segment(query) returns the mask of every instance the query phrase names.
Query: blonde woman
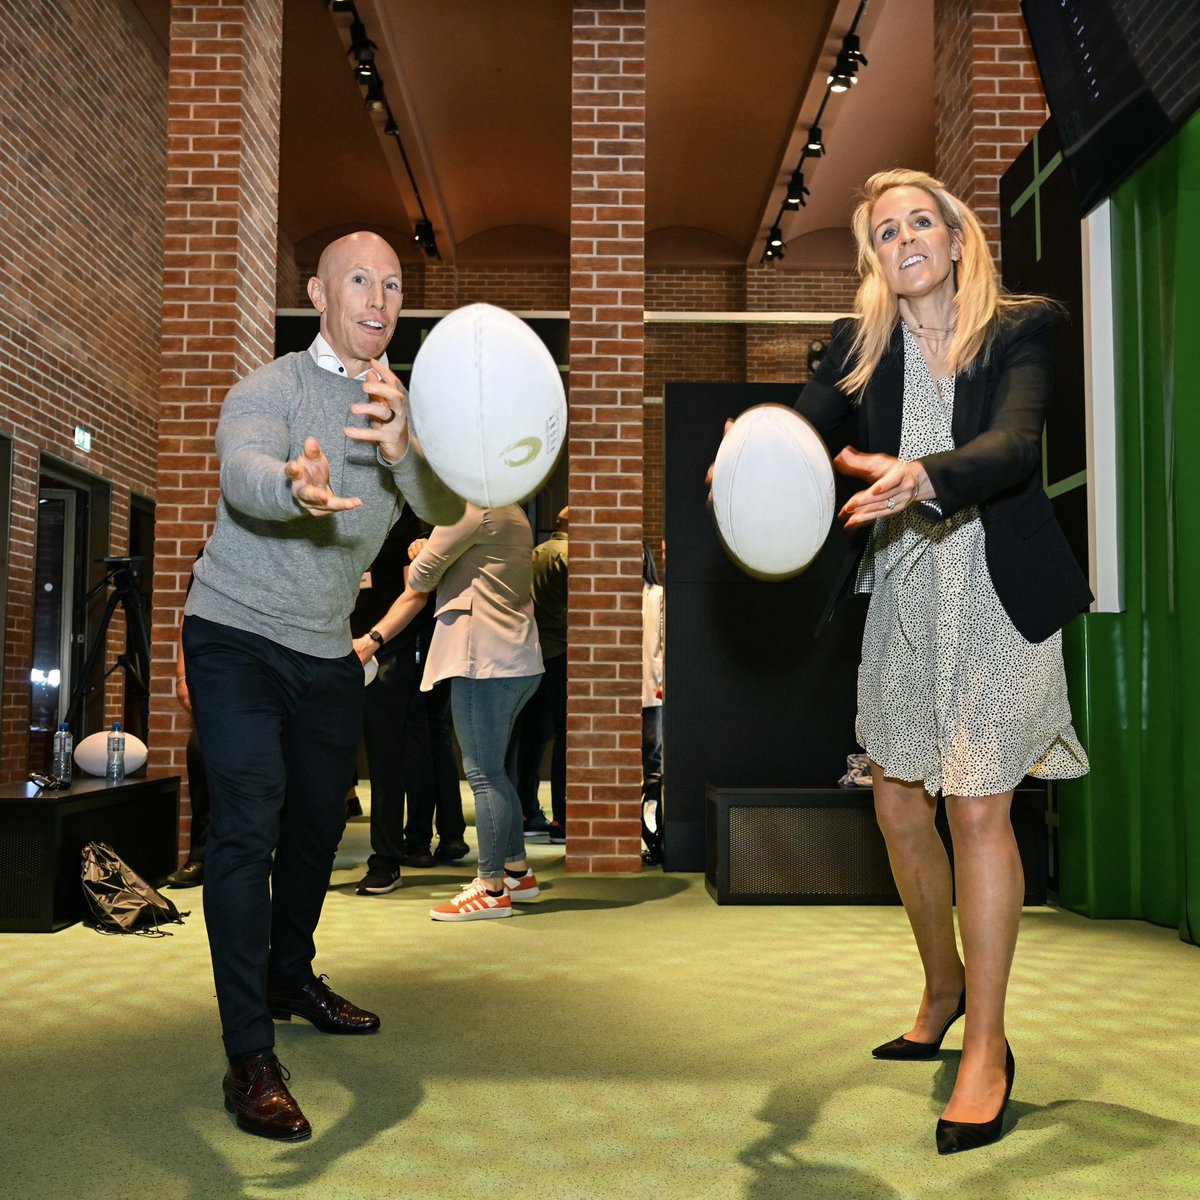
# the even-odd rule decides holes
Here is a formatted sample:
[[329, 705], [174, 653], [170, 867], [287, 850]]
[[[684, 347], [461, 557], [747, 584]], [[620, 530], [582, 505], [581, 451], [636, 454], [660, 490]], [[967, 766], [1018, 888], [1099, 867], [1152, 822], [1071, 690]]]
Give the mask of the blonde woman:
[[[1041, 437], [1050, 394], [1052, 305], [1039, 298], [1003, 294], [977, 217], [936, 180], [919, 172], [891, 171], [870, 177], [853, 219], [860, 277], [855, 319], [839, 322], [826, 355], [796, 407], [824, 433], [856, 409], [859, 444], [838, 454], [837, 468], [868, 482], [840, 512], [848, 529], [859, 531], [844, 574], [844, 589], [871, 592], [858, 685], [857, 735], [872, 762], [876, 813], [924, 969], [924, 989], [912, 1027], [872, 1052], [881, 1060], [933, 1059], [949, 1026], [966, 1014], [962, 1057], [953, 1092], [935, 1131], [939, 1154], [971, 1149], [998, 1140], [1016, 1066], [1005, 1036], [1005, 999], [1025, 888], [1010, 816], [1013, 789], [1025, 775], [1063, 779], [1086, 773], [1088, 761], [1072, 727], [1061, 653], [1061, 627], [1090, 602], [1090, 594], [1041, 486]], [[961, 958], [953, 929], [951, 870], [934, 822], [937, 793], [943, 793], [954, 846]]]

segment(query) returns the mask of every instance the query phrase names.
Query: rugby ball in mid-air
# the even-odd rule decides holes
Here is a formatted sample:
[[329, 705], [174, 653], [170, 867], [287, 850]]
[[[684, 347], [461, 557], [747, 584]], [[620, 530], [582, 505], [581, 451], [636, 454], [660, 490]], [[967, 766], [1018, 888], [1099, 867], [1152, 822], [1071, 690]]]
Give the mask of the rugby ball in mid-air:
[[764, 404], [749, 409], [736, 420], [720, 445], [713, 468], [712, 483], [713, 508], [720, 539], [735, 562], [750, 575], [764, 580], [784, 580], [804, 570], [818, 554], [829, 531], [835, 510], [834, 472], [827, 449], [814, 428], [794, 410], [780, 405]]
[[[75, 762], [80, 769], [90, 775], [102, 777], [106, 775], [107, 765], [107, 742], [110, 730], [101, 730], [85, 737], [76, 746], [74, 752]], [[144, 765], [147, 759], [147, 748], [145, 743], [135, 735], [125, 733], [125, 773], [130, 774]]]
[[412, 426], [433, 472], [457, 495], [481, 507], [499, 507], [525, 499], [541, 488], [556, 465], [566, 434], [567, 407], [561, 374], [548, 349], [530, 327], [514, 315], [492, 305], [476, 303], [452, 311], [434, 326], [415, 356], [408, 393]]

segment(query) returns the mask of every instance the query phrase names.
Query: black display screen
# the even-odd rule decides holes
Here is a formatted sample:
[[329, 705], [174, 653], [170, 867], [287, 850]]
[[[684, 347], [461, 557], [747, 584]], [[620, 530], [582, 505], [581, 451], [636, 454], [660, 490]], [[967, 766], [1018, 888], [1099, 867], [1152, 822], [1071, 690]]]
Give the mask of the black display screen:
[[1128, 173], [1150, 156], [1200, 104], [1200, 0], [1022, 0], [1022, 7], [1051, 112], [1084, 214], [1105, 198]]

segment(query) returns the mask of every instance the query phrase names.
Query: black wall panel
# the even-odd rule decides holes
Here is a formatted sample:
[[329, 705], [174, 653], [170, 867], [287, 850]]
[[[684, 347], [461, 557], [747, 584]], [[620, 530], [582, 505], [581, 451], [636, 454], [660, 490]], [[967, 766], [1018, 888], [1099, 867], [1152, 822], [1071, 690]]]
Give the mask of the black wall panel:
[[[725, 419], [761, 402], [793, 403], [799, 384], [671, 384], [665, 390], [666, 654], [664, 712], [664, 864], [668, 870], [699, 871], [705, 867], [705, 787], [833, 787], [845, 768], [846, 755], [858, 749], [854, 736], [855, 692], [865, 600], [844, 607], [819, 637], [813, 637], [846, 547], [845, 535], [836, 520], [821, 554], [804, 574], [784, 583], [766, 583], [747, 577], [722, 549], [706, 499], [705, 474], [719, 444]], [[839, 476], [839, 502], [857, 489]]]

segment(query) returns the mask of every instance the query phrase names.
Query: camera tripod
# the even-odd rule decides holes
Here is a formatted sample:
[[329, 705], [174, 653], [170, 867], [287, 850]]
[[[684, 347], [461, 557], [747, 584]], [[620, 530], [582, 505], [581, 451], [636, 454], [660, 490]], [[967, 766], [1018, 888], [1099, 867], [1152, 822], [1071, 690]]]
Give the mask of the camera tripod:
[[[79, 680], [73, 690], [65, 720], [73, 729], [84, 702], [118, 668], [125, 672], [126, 689], [132, 689], [137, 703], [138, 728], [128, 730], [145, 741], [148, 728], [149, 700], [150, 645], [141, 595], [137, 587], [138, 575], [146, 560], [141, 555], [129, 558], [105, 557], [106, 576], [85, 595], [84, 607], [111, 584], [113, 591], [109, 597], [87, 654]], [[94, 685], [90, 683], [97, 664], [105, 652], [109, 627], [118, 603], [124, 608], [127, 648]]]

